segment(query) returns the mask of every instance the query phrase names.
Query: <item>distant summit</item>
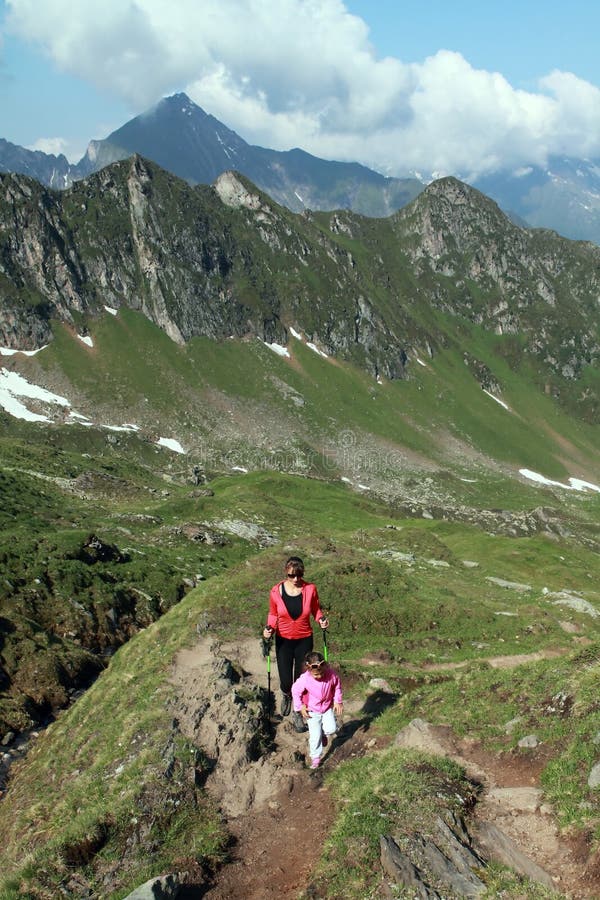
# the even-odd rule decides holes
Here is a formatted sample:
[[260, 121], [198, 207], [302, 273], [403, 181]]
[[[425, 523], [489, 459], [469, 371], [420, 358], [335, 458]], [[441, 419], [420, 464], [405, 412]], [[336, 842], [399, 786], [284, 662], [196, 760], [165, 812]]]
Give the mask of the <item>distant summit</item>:
[[323, 160], [298, 149], [282, 152], [251, 145], [217, 119], [192, 102], [186, 94], [178, 93], [162, 100], [151, 109], [122, 126], [104, 140], [92, 142], [78, 168], [80, 177], [136, 153], [159, 164], [163, 168], [193, 184], [212, 184], [224, 171], [237, 170], [281, 204], [296, 212], [306, 209], [323, 210], [346, 208], [370, 216], [381, 217], [389, 215], [414, 198], [424, 187], [416, 178], [399, 179], [386, 177], [358, 164]]
[[72, 172], [76, 167], [72, 166], [64, 155], [57, 156], [39, 151], [32, 151], [0, 138], [0, 173], [15, 173], [27, 175], [36, 179], [48, 187], [58, 189], [64, 189], [72, 184], [73, 178]]
[[[192, 184], [212, 184], [225, 171], [237, 170], [278, 202], [293, 211], [347, 209], [371, 217], [386, 217], [413, 200], [434, 177], [387, 177], [360, 164], [320, 159], [298, 148], [287, 151], [277, 151], [249, 144], [235, 132], [197, 105], [183, 92], [162, 99], [150, 109], [126, 123], [104, 139], [91, 141], [85, 155], [77, 165], [71, 165], [66, 158], [28, 150], [0, 139], [0, 172], [12, 172], [29, 175], [49, 187], [62, 189], [112, 163], [139, 154]], [[496, 201], [512, 220], [524, 226], [550, 228], [571, 239], [592, 241], [600, 245], [600, 161], [562, 158], [551, 158], [545, 167], [533, 164], [514, 169], [503, 168], [468, 183]]]

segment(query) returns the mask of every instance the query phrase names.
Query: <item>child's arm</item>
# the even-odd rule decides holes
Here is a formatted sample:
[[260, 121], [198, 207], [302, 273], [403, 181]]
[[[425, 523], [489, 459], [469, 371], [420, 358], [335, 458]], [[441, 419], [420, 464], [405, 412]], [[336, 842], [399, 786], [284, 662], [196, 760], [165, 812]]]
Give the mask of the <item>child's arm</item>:
[[334, 673], [333, 683], [334, 681], [334, 701], [333, 705], [335, 716], [342, 716], [343, 712], [343, 704], [341, 682], [337, 673]]
[[293, 707], [294, 711], [300, 711], [302, 700], [303, 686], [301, 682], [303, 676], [300, 676], [292, 685], [291, 691], [293, 703]]

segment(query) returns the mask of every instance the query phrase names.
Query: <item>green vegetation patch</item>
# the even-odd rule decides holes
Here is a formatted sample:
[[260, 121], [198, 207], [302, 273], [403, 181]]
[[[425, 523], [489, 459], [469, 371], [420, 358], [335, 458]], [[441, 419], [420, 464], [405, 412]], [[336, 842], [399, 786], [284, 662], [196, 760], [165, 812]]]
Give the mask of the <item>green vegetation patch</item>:
[[141, 882], [164, 871], [179, 868], [206, 872], [224, 853], [225, 835], [218, 813], [194, 786], [196, 779], [201, 780], [204, 762], [196, 749], [179, 733], [167, 708], [169, 693], [168, 675], [175, 653], [196, 635], [189, 620], [202, 595], [191, 596], [117, 652], [110, 665], [82, 698], [46, 730], [43, 740], [35, 744], [10, 783], [11, 803], [0, 806], [0, 841], [3, 847], [4, 874], [0, 884], [2, 897], [32, 896], [39, 899], [56, 897], [70, 882], [75, 868], [94, 894], [101, 894], [104, 875], [123, 888], [110, 896], [122, 897]]
[[448, 810], [460, 813], [473, 801], [474, 789], [457, 764], [428, 755], [396, 749], [391, 749], [339, 765], [327, 779], [339, 811], [313, 879], [321, 897], [357, 900], [374, 895], [379, 882], [380, 834], [390, 835], [403, 850], [410, 851], [410, 835], [416, 831], [426, 836], [431, 833], [435, 816]]

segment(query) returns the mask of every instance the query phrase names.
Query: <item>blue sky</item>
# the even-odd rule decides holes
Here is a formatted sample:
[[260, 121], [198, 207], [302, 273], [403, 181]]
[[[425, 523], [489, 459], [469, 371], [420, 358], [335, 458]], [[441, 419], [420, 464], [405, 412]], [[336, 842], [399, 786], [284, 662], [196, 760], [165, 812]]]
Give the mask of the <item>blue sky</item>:
[[251, 143], [282, 149], [298, 146], [326, 158], [354, 159], [393, 175], [415, 170], [468, 177], [507, 165], [519, 172], [555, 153], [600, 158], [600, 62], [596, 44], [600, 25], [600, 4], [530, 0], [496, 2], [393, 0], [191, 0], [105, 0], [97, 6], [81, 0], [0, 0], [0, 137], [28, 147], [64, 152], [73, 160], [80, 158], [90, 138], [101, 138], [167, 94], [181, 90]]

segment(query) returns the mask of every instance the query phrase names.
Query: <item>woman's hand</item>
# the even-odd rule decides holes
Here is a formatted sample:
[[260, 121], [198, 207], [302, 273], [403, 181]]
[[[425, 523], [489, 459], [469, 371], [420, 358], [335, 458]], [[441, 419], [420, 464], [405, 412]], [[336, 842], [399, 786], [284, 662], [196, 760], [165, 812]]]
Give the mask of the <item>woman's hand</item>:
[[319, 620], [319, 624], [321, 628], [321, 629], [326, 630], [329, 626], [329, 621], [327, 617], [323, 617]]
[[266, 640], [270, 640], [272, 637], [274, 630], [271, 626], [266, 626], [263, 631], [263, 638]]

